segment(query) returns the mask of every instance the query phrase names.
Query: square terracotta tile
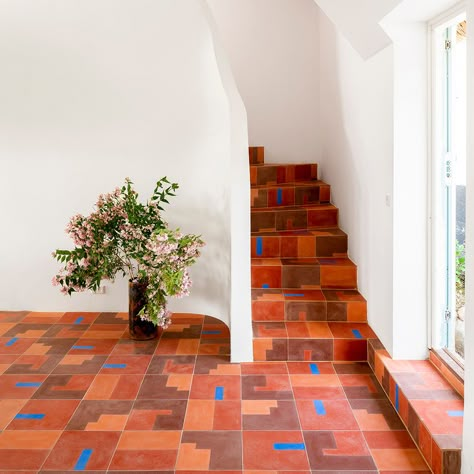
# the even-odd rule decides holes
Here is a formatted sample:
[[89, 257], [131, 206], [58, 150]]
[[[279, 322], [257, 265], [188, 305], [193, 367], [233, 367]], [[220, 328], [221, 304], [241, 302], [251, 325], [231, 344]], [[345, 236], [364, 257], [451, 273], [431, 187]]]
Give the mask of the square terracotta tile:
[[187, 431], [197, 431], [201, 430], [206, 431], [233, 431], [242, 429], [241, 418], [241, 400], [212, 400], [190, 399], [187, 406], [185, 423], [183, 428]]
[[84, 396], [84, 399], [91, 400], [135, 400], [144, 378], [144, 375], [137, 374], [109, 375], [98, 374], [94, 379], [87, 392]]
[[301, 424], [303, 430], [316, 430], [320, 431], [329, 430], [333, 431], [340, 430], [358, 430], [359, 428], [349, 403], [345, 400], [297, 400], [298, 412], [300, 416]]
[[67, 425], [66, 430], [71, 431], [123, 431], [133, 404], [133, 400], [83, 400], [80, 404]]
[[79, 405], [79, 400], [29, 400], [15, 415], [7, 428], [9, 430], [64, 430], [68, 422]]
[[171, 374], [169, 375], [145, 375], [144, 379], [136, 399], [188, 399], [191, 387], [192, 375], [184, 374]]
[[152, 356], [150, 355], [130, 355], [126, 356], [120, 355], [110, 355], [104, 363], [100, 372], [100, 374], [145, 374], [149, 366]]
[[144, 430], [148, 431], [167, 430], [179, 430], [183, 429], [184, 419], [187, 407], [187, 400], [158, 400], [137, 400], [134, 404], [126, 425], [125, 429], [132, 431], [140, 431]]
[[304, 437], [310, 464], [312, 469], [335, 471], [343, 471], [376, 470], [376, 466], [371, 456], [364, 438], [360, 431], [304, 431]]
[[294, 400], [291, 384], [288, 375], [280, 375], [272, 374], [270, 375], [248, 375], [242, 376], [242, 400]]
[[241, 384], [240, 376], [214, 375], [201, 375], [194, 375], [192, 385], [190, 396], [190, 399], [224, 400], [240, 400], [241, 398], [240, 384]]
[[47, 377], [46, 375], [38, 375], [0, 375], [0, 399], [30, 399], [36, 391], [42, 386]]
[[148, 374], [166, 375], [171, 374], [193, 374], [196, 360], [196, 356], [192, 355], [158, 355], [153, 357], [147, 370]]
[[273, 470], [277, 471], [300, 470], [308, 470], [309, 468], [305, 442], [302, 435], [301, 431], [243, 431], [243, 464], [245, 470]]
[[43, 470], [56, 470], [60, 471], [79, 470], [106, 470], [108, 466], [120, 437], [121, 433], [116, 431], [100, 432], [70, 431], [64, 431], [43, 465]]
[[176, 460], [181, 433], [178, 431], [159, 431], [149, 432], [145, 437], [143, 432], [125, 431], [120, 439], [116, 450], [109, 467], [110, 470], [173, 470]]
[[297, 430], [301, 430], [295, 403], [293, 400], [242, 400], [242, 421], [244, 430]]
[[177, 470], [189, 469], [193, 470], [198, 469], [211, 471], [222, 470], [242, 470], [242, 432], [238, 431], [185, 431], [182, 436], [176, 466]]

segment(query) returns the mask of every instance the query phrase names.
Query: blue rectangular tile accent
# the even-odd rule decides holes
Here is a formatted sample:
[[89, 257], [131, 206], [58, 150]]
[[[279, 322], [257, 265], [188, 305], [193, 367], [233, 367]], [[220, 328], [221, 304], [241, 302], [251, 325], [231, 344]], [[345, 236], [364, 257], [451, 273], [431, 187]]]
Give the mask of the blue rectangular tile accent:
[[305, 450], [305, 444], [303, 443], [274, 443], [274, 449], [277, 450]]
[[399, 388], [398, 384], [395, 384], [395, 406], [397, 413], [399, 410]]
[[224, 387], [220, 386], [216, 386], [218, 387], [215, 387], [215, 400], [223, 400], [224, 396]]
[[218, 330], [205, 330], [207, 331], [202, 331], [202, 334], [205, 335], [214, 335], [221, 334], [222, 331]]
[[318, 415], [322, 416], [326, 415], [326, 411], [323, 402], [320, 400], [314, 400], [313, 402], [315, 410]]
[[277, 205], [281, 205], [282, 203], [282, 199], [283, 201], [282, 196], [283, 198], [282, 193], [282, 189], [280, 188], [278, 188], [277, 193]]
[[263, 288], [267, 289], [270, 288], [269, 284], [263, 284], [262, 287]]
[[78, 459], [74, 468], [75, 471], [78, 471], [85, 470], [88, 462], [92, 454], [93, 450], [94, 449], [83, 449]]
[[19, 338], [15, 337], [6, 342], [5, 346], [12, 346], [18, 339]]
[[85, 317], [81, 316], [79, 317], [75, 320], [73, 324], [77, 325], [81, 323], [84, 319], [84, 318]]
[[451, 417], [463, 417], [464, 413], [464, 411], [462, 410], [450, 410], [446, 413]]
[[352, 332], [354, 336], [358, 339], [362, 339], [362, 336], [359, 330], [355, 329], [352, 329]]
[[284, 293], [284, 296], [287, 297], [303, 297], [306, 295], [303, 293]]
[[127, 364], [121, 363], [117, 364], [105, 364], [104, 363], [103, 368], [108, 369], [106, 368], [113, 369], [121, 369], [126, 368]]
[[17, 387], [37, 387], [41, 386], [41, 382], [18, 382], [14, 385]]
[[24, 414], [20, 413], [15, 416], [15, 419], [43, 419], [45, 416], [45, 414]]
[[72, 346], [72, 349], [83, 350], [90, 350], [94, 349], [95, 346]]
[[320, 372], [318, 367], [317, 364], [313, 363], [312, 363], [308, 365], [310, 365], [310, 367], [311, 373], [315, 375], [320, 375]]
[[256, 240], [256, 252], [257, 256], [261, 256], [263, 253], [263, 241], [262, 237], [257, 237]]

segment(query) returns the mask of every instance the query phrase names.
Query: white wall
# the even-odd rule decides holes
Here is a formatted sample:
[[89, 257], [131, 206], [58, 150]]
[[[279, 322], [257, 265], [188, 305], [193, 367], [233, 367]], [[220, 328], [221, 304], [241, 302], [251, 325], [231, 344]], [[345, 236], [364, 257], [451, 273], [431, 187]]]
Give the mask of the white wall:
[[339, 207], [341, 228], [349, 234], [349, 255], [358, 264], [359, 290], [368, 299], [369, 322], [388, 350], [392, 350], [393, 333], [392, 322], [392, 299], [393, 249], [392, 208], [385, 203], [387, 195], [391, 200], [392, 192], [393, 160], [393, 53], [391, 48], [387, 48], [365, 62], [325, 15], [320, 13], [321, 49], [321, 114], [324, 118], [321, 130], [323, 141], [321, 168], [321, 177], [331, 184], [333, 203]]
[[[466, 298], [466, 311], [465, 332], [465, 405], [462, 462], [462, 470], [463, 474], [474, 472], [474, 355], [474, 228], [474, 134], [468, 133], [467, 175], [466, 218]], [[468, 35], [468, 42], [468, 116], [467, 129], [472, 131], [474, 126], [474, 49], [472, 35]], [[474, 0], [468, 0], [467, 25], [474, 25]]]
[[236, 362], [253, 361], [253, 346], [251, 342], [253, 338], [251, 314], [250, 238], [250, 207], [248, 149], [248, 131], [246, 110], [237, 88], [226, 53], [222, 45], [219, 32], [209, 6], [203, 2], [203, 9], [212, 33], [215, 54], [222, 81], [229, 101], [230, 141], [231, 163], [229, 169], [229, 178], [231, 182], [230, 209], [231, 241], [229, 242], [231, 250], [231, 316], [230, 324], [231, 334], [231, 361]]
[[[180, 189], [165, 214], [171, 225], [181, 227], [182, 231], [201, 234], [207, 244], [199, 261], [191, 270], [194, 283], [190, 297], [172, 302], [171, 309], [212, 315], [229, 323], [231, 292], [231, 229], [231, 159], [241, 159], [248, 166], [245, 135], [232, 136], [230, 108], [236, 99], [228, 97], [217, 62], [211, 33], [202, 0], [140, 0], [4, 0], [0, 6], [0, 159], [2, 183], [0, 190], [2, 228], [0, 240], [0, 271], [3, 276], [0, 288], [0, 308], [9, 310], [78, 311], [124, 311], [127, 307], [126, 280], [108, 286], [106, 295], [74, 294], [71, 298], [62, 296], [49, 282], [59, 267], [50, 255], [54, 249], [72, 246], [63, 230], [70, 216], [78, 212], [89, 213], [99, 193], [111, 191], [129, 175], [144, 199], [149, 196], [157, 179], [165, 175], [180, 184]], [[242, 283], [235, 282], [243, 300], [250, 299], [245, 274]], [[248, 222], [243, 221], [240, 231], [248, 238]], [[250, 311], [238, 316], [250, 318]], [[241, 257], [248, 255], [243, 247]]]
[[266, 147], [267, 162], [316, 162], [319, 158], [320, 127], [319, 94], [319, 53], [318, 8], [312, 0], [208, 0], [223, 40], [223, 44], [228, 54], [237, 85], [247, 110], [250, 145]]
[[428, 254], [428, 149], [428, 63], [427, 26], [425, 22], [391, 22], [386, 18], [384, 25], [393, 42], [393, 61], [394, 81], [393, 98], [394, 108], [393, 211], [393, 337], [392, 356], [396, 359], [425, 359], [428, 355], [428, 299], [427, 276]]
[[351, 44], [356, 51], [366, 60], [391, 44], [391, 40], [379, 24], [380, 20], [403, 0], [314, 0]]

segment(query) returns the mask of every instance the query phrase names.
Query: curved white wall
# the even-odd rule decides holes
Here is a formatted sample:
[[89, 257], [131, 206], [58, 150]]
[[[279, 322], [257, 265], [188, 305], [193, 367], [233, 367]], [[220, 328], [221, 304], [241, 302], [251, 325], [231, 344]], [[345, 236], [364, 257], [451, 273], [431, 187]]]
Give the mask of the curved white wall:
[[[125, 311], [127, 306], [126, 281], [107, 285], [106, 295], [74, 294], [71, 298], [62, 296], [49, 282], [59, 267], [50, 256], [55, 248], [72, 246], [64, 231], [68, 218], [76, 212], [89, 213], [98, 194], [111, 190], [129, 175], [144, 199], [148, 197], [156, 180], [165, 175], [180, 184], [180, 190], [166, 211], [166, 220], [186, 232], [202, 234], [207, 244], [199, 261], [191, 270], [194, 283], [190, 297], [172, 302], [171, 309], [212, 315], [229, 323], [231, 302], [232, 223], [231, 159], [241, 159], [248, 166], [245, 135], [239, 135], [240, 157], [231, 151], [231, 106], [234, 100], [228, 96], [216, 59], [212, 35], [202, 0], [140, 0], [6, 0], [0, 3], [0, 159], [2, 183], [0, 190], [2, 229], [0, 240], [0, 308], [9, 310], [78, 311]], [[249, 235], [244, 222], [239, 232]], [[238, 317], [250, 318], [250, 310]]]
[[234, 76], [248, 114], [249, 140], [250, 145], [266, 147], [266, 161], [277, 162], [314, 162], [319, 160], [320, 150], [319, 126], [320, 122], [319, 99], [319, 50], [318, 9], [313, 0], [208, 0], [221, 35], [222, 41], [228, 55]]

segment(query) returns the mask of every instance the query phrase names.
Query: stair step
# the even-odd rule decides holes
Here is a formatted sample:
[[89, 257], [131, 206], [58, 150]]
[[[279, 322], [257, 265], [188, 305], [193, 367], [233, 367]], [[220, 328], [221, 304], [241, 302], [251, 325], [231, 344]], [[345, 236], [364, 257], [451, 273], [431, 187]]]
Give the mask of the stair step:
[[277, 289], [252, 289], [252, 321], [314, 321], [367, 322], [367, 303], [363, 296], [356, 290], [299, 290], [283, 288]]
[[330, 227], [336, 227], [338, 222], [338, 209], [334, 206], [330, 204], [319, 205], [301, 206], [296, 206], [281, 208], [264, 208], [251, 210], [251, 232], [268, 232], [298, 230], [315, 230]]
[[[367, 361], [367, 339], [377, 337], [367, 323], [337, 322], [253, 322], [253, 341], [254, 361], [322, 361], [326, 362], [335, 361]], [[313, 368], [317, 374], [317, 367]]]
[[286, 184], [278, 186], [254, 186], [251, 190], [251, 208], [257, 208], [280, 207], [299, 205], [324, 204], [330, 203], [330, 186], [322, 181]]
[[251, 288], [285, 288], [308, 289], [357, 289], [357, 267], [348, 257], [328, 257], [326, 258], [305, 258], [285, 259], [281, 258], [251, 259]]
[[264, 162], [264, 147], [249, 147], [249, 163], [252, 165], [256, 165], [263, 164]]
[[310, 257], [335, 257], [346, 256], [347, 252], [347, 234], [338, 228], [325, 228], [325, 229], [305, 231], [306, 230], [292, 231], [270, 232], [260, 232], [251, 234], [251, 256], [254, 258], [265, 258], [278, 257], [287, 258]]
[[259, 165], [250, 165], [250, 184], [259, 186], [266, 185], [277, 185], [287, 183], [294, 183], [312, 181], [317, 180], [317, 164], [263, 164]]

